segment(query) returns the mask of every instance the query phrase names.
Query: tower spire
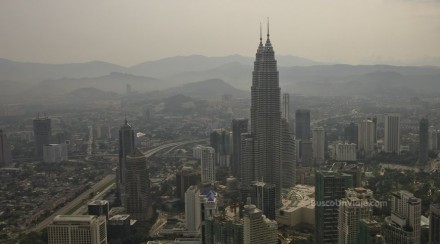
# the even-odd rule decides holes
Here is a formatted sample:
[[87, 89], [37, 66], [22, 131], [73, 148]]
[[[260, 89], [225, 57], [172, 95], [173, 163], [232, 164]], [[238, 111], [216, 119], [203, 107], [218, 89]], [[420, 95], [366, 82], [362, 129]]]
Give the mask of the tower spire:
[[260, 21], [260, 43], [262, 43], [262, 24]]
[[267, 17], [267, 38], [268, 40], [270, 36], [269, 27], [269, 17]]

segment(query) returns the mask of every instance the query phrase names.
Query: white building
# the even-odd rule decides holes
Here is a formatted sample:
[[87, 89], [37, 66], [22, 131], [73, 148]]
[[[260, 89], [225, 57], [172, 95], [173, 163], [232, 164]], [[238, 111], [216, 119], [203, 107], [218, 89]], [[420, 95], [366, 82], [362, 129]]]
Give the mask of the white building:
[[391, 216], [386, 217], [383, 230], [383, 234], [387, 243], [409, 243], [420, 244], [421, 240], [421, 199], [415, 197], [412, 193], [402, 190], [391, 194]]
[[393, 153], [400, 154], [400, 118], [399, 114], [395, 113], [387, 113], [389, 114], [385, 114], [384, 137], [384, 151], [389, 153]]
[[357, 160], [356, 151], [356, 144], [352, 143], [338, 143], [333, 146], [333, 151], [334, 159], [337, 161], [341, 161], [346, 162], [355, 161]]
[[374, 141], [376, 137], [375, 136], [375, 126], [373, 121], [369, 120], [362, 120], [358, 125], [358, 149], [362, 152], [363, 152], [365, 156], [370, 156], [374, 151], [374, 147], [376, 142]]
[[47, 230], [48, 232], [48, 244], [76, 244], [80, 243], [87, 244], [107, 244], [107, 239], [106, 216], [80, 215], [57, 215], [54, 219], [52, 224], [48, 226]]
[[277, 230], [278, 226], [276, 221], [271, 220], [267, 218], [263, 215], [263, 212], [250, 202], [250, 198], [248, 198], [247, 205], [244, 206], [243, 229], [243, 234], [244, 244], [277, 244]]
[[67, 161], [68, 158], [67, 153], [67, 145], [63, 143], [64, 144], [48, 144], [43, 146], [43, 161], [49, 163], [56, 163], [64, 161]]
[[358, 222], [362, 219], [368, 219], [372, 216], [373, 208], [375, 201], [373, 198], [373, 193], [371, 190], [360, 187], [358, 188], [350, 188], [345, 191], [346, 195], [345, 198], [341, 199], [339, 206], [338, 225], [338, 244], [356, 244], [357, 237], [358, 231]]
[[185, 193], [185, 217], [187, 230], [192, 231], [198, 231], [200, 227], [201, 223], [201, 212], [200, 195], [200, 191], [197, 186], [193, 186], [195, 185], [189, 187]]
[[437, 150], [438, 146], [438, 138], [437, 134], [438, 132], [435, 128], [434, 126], [430, 126], [428, 132], [428, 149], [431, 150]]
[[319, 163], [323, 163], [325, 159], [325, 131], [323, 127], [317, 127], [312, 130], [312, 139], [313, 157], [314, 161], [319, 164]]
[[199, 145], [198, 145], [194, 147], [193, 150], [193, 158], [200, 159], [201, 159], [202, 154], [202, 150], [203, 146]]
[[215, 182], [215, 162], [214, 155], [215, 157], [215, 152], [214, 148], [210, 147], [202, 147], [201, 160], [200, 158], [201, 164], [201, 178], [202, 182]]

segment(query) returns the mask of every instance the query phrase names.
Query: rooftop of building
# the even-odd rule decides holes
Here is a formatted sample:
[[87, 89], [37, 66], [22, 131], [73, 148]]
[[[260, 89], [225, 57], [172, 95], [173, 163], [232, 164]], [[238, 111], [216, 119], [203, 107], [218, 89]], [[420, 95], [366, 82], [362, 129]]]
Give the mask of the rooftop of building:
[[122, 221], [126, 220], [130, 218], [130, 215], [126, 214], [117, 214], [119, 215], [115, 215], [110, 218], [110, 220], [121, 221]]
[[284, 195], [283, 194], [282, 203], [283, 205], [281, 209], [286, 212], [291, 212], [301, 208], [305, 208], [314, 209], [315, 206], [314, 203], [315, 186], [303, 185], [297, 185], [294, 187], [290, 188], [288, 193]]
[[93, 200], [95, 201], [91, 201], [88, 205], [100, 205], [98, 206], [102, 205], [106, 205], [110, 203], [106, 200]]
[[57, 215], [53, 220], [53, 224], [90, 224], [93, 220], [97, 218], [96, 216], [92, 215]]

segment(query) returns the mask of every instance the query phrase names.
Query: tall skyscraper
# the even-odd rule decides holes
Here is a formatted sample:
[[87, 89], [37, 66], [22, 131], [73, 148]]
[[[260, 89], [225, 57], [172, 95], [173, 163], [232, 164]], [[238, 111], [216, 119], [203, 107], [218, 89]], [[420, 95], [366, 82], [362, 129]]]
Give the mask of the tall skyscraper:
[[234, 119], [232, 122], [232, 146], [231, 167], [231, 174], [237, 178], [241, 180], [241, 137], [242, 139], [241, 134], [243, 133], [247, 133], [248, 131], [248, 119], [241, 118], [239, 119]]
[[374, 146], [376, 142], [375, 140], [374, 142], [375, 136], [375, 132], [374, 125], [373, 121], [369, 120], [362, 120], [358, 125], [358, 149], [364, 157], [365, 156], [371, 156], [374, 151]]
[[246, 205], [244, 206], [243, 215], [243, 234], [244, 244], [277, 244], [277, 223], [268, 219], [264, 216], [262, 211], [252, 204], [249, 197]]
[[137, 149], [133, 150], [135, 151], [129, 153], [126, 157], [125, 164], [125, 174], [124, 176], [126, 180], [125, 185], [125, 203], [124, 205], [127, 211], [127, 213], [131, 215], [131, 217], [137, 220], [142, 221], [148, 220], [151, 216], [152, 212], [150, 198], [150, 183], [146, 160], [145, 156]]
[[274, 184], [264, 183], [266, 182], [256, 181], [258, 182], [254, 182], [251, 186], [251, 196], [252, 202], [254, 202], [257, 207], [258, 208], [263, 211], [264, 214], [270, 219], [274, 220], [275, 218], [275, 212], [276, 208], [275, 203], [275, 190], [276, 188]]
[[43, 146], [49, 144], [50, 144], [51, 134], [51, 120], [46, 117], [42, 118], [38, 117], [37, 118], [33, 120], [33, 126], [35, 145], [35, 155], [37, 159], [43, 159]]
[[440, 244], [440, 204], [438, 203], [436, 204], [431, 204], [430, 207], [430, 216], [429, 221], [430, 225], [429, 232], [429, 238], [430, 244]]
[[282, 188], [288, 188], [296, 185], [296, 144], [293, 133], [289, 130], [289, 123], [284, 119], [282, 119], [281, 124], [281, 156]]
[[192, 167], [187, 166], [183, 166], [177, 173], [176, 171], [176, 197], [182, 200], [183, 202], [185, 199], [185, 193], [190, 186], [194, 185], [198, 185], [201, 181], [201, 177], [200, 173], [195, 171]]
[[386, 217], [383, 226], [383, 234], [387, 243], [409, 243], [420, 244], [421, 240], [421, 199], [415, 197], [411, 192], [403, 191], [393, 192], [391, 196], [391, 216]]
[[107, 235], [106, 220], [105, 216], [83, 215], [57, 215], [53, 220], [52, 224], [47, 227], [48, 237], [48, 244], [75, 244], [79, 243], [98, 244], [107, 244]]
[[135, 151], [135, 136], [133, 128], [128, 123], [126, 118], [124, 124], [120, 127], [119, 132], [119, 160], [117, 169], [116, 173], [117, 187], [117, 191], [120, 198], [123, 204], [125, 201], [124, 199], [125, 195], [125, 183], [126, 181], [125, 174], [126, 156], [131, 153]]
[[6, 133], [2, 132], [4, 131], [0, 129], [0, 167], [7, 167], [11, 165], [12, 161], [11, 149]]
[[395, 113], [389, 113], [385, 114], [384, 136], [384, 148], [385, 152], [391, 153], [400, 154], [400, 118], [399, 114]]
[[201, 212], [200, 195], [200, 191], [197, 186], [193, 186], [195, 185], [189, 187], [185, 193], [185, 214], [186, 228], [190, 231], [197, 231], [200, 229], [201, 221]]
[[438, 135], [437, 137], [438, 132], [436, 128], [433, 126], [429, 126], [428, 133], [428, 146], [429, 150], [436, 150], [438, 147]]
[[207, 183], [207, 182], [211, 183], [215, 182], [215, 162], [214, 158], [215, 156], [215, 152], [214, 148], [210, 147], [202, 147], [201, 162], [201, 179], [202, 183]]
[[226, 131], [225, 129], [216, 129], [211, 133], [210, 138], [210, 143], [212, 148], [214, 148], [215, 152], [215, 165], [218, 166], [224, 166], [229, 167], [230, 165], [230, 159], [232, 148], [232, 135], [230, 131]]
[[341, 144], [343, 143], [338, 143], [334, 145], [334, 156], [333, 158], [337, 161], [342, 161], [346, 162], [355, 161], [357, 160], [356, 149], [356, 144], [352, 143], [348, 144], [348, 143]]
[[316, 164], [320, 164], [324, 162], [325, 160], [325, 150], [326, 152], [325, 143], [325, 131], [323, 127], [317, 127], [313, 129], [312, 145], [313, 155], [313, 159]]
[[297, 109], [295, 113], [295, 131], [296, 139], [298, 140], [305, 141], [310, 140], [310, 110]]
[[315, 189], [316, 187], [315, 198], [316, 203], [315, 208], [315, 222], [316, 226], [315, 231], [315, 243], [338, 243], [338, 206], [337, 202], [345, 196], [345, 190], [353, 187], [353, 179], [352, 175], [339, 172], [327, 171], [316, 171], [316, 180]]
[[339, 235], [338, 244], [357, 244], [358, 225], [361, 219], [368, 219], [372, 216], [374, 201], [373, 197], [373, 193], [371, 190], [360, 187], [356, 188], [350, 188], [346, 190], [346, 196], [340, 202], [339, 206], [338, 229]]
[[210, 227], [211, 227], [209, 223], [209, 219], [213, 218], [214, 216], [217, 212], [217, 193], [212, 190], [208, 189], [206, 190], [200, 194], [201, 212], [201, 231], [202, 243], [210, 244], [214, 244], [213, 242], [214, 236]]
[[281, 185], [281, 120], [279, 76], [277, 68], [277, 63], [272, 45], [270, 41], [268, 29], [266, 44], [263, 46], [261, 34], [260, 37], [260, 43], [258, 47], [254, 64], [253, 77], [251, 91], [251, 133], [254, 140], [255, 180], [263, 180], [268, 183], [276, 184], [276, 202], [278, 207], [281, 203], [280, 191]]
[[428, 147], [429, 139], [429, 135], [428, 137], [429, 129], [429, 122], [427, 118], [422, 118], [419, 123], [419, 156], [418, 160], [420, 164], [425, 165], [428, 161], [428, 153], [429, 145]]
[[282, 119], [285, 119], [288, 124], [290, 121], [290, 97], [288, 93], [283, 93], [282, 100]]
[[349, 142], [347, 143], [352, 143], [357, 144], [358, 142], [358, 125], [353, 122], [350, 123], [350, 124], [344, 127], [344, 139]]

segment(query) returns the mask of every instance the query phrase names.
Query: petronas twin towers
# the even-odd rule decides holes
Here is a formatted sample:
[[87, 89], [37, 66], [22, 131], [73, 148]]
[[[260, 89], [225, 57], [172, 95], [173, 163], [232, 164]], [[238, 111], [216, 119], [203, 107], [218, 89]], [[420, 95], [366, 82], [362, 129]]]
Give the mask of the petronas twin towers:
[[253, 178], [257, 181], [262, 181], [276, 185], [276, 197], [275, 202], [276, 206], [280, 206], [281, 172], [281, 117], [280, 98], [279, 75], [272, 45], [270, 41], [269, 28], [268, 25], [267, 39], [264, 46], [260, 30], [260, 43], [256, 54], [256, 58], [254, 65], [253, 77], [251, 91], [251, 134], [254, 144], [252, 148], [253, 153], [246, 153], [253, 155], [253, 166], [251, 170], [248, 174], [253, 174]]

